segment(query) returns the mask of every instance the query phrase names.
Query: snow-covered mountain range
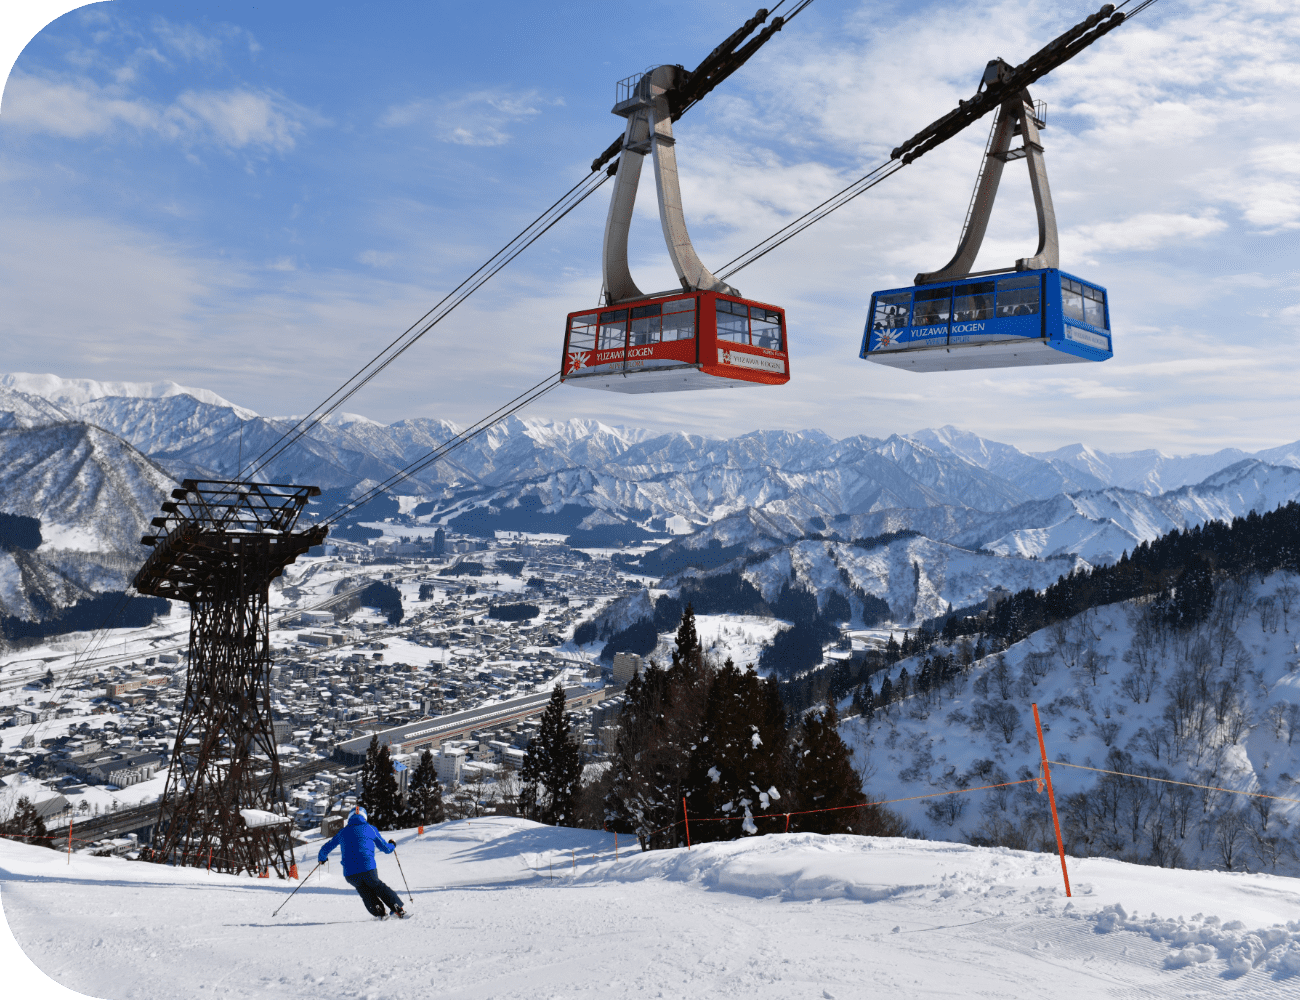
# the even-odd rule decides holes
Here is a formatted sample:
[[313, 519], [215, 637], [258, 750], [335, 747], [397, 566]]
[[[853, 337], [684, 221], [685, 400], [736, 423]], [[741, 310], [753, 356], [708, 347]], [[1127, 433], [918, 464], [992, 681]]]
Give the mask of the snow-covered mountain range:
[[124, 588], [142, 560], [140, 538], [174, 483], [161, 468], [117, 436], [87, 423], [68, 422], [30, 428], [12, 427], [0, 430], [0, 511], [41, 519], [42, 542], [35, 551], [0, 549], [0, 613], [27, 618], [40, 617], [33, 608], [33, 600], [56, 608], [65, 606], [92, 592]]
[[[530, 529], [570, 531], [602, 524], [682, 533], [672, 545], [687, 563], [710, 543], [747, 552], [784, 548], [814, 532], [840, 542], [905, 530], [952, 548], [1003, 557], [1070, 556], [1095, 564], [1113, 561], [1126, 549], [1173, 529], [1271, 508], [1300, 496], [1300, 442], [1251, 454], [1234, 450], [1181, 458], [1154, 451], [1112, 455], [1080, 444], [1037, 455], [948, 426], [880, 439], [859, 435], [838, 440], [820, 431], [756, 431], [730, 438], [661, 434], [589, 421], [512, 417], [394, 488], [425, 521], [456, 522], [463, 531], [518, 526], [525, 510]], [[138, 535], [170, 477], [228, 477], [272, 448], [296, 418], [266, 418], [206, 391], [165, 383], [107, 383], [18, 373], [0, 376], [0, 428], [4, 431], [5, 509], [15, 514], [37, 510], [54, 538], [81, 537], [80, 550], [137, 554]], [[397, 472], [458, 432], [454, 423], [423, 418], [384, 424], [353, 414], [336, 414], [316, 425], [261, 473], [272, 480], [313, 483], [344, 497]], [[131, 501], [90, 503], [111, 483]]]

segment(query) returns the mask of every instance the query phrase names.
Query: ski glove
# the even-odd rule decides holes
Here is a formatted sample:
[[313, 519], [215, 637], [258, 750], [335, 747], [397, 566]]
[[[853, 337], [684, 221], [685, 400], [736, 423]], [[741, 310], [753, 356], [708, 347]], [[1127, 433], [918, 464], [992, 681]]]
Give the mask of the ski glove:
[[389, 845], [394, 848], [396, 847], [395, 841], [389, 838], [388, 843]]

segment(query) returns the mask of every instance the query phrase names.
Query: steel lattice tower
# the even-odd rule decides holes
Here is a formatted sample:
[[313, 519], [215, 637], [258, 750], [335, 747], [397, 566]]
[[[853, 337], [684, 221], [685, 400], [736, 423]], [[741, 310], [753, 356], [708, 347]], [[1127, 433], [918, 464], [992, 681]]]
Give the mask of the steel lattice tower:
[[166, 532], [141, 539], [155, 548], [133, 580], [138, 592], [190, 603], [192, 611], [186, 692], [153, 842], [155, 859], [181, 865], [208, 865], [225, 872], [258, 874], [270, 870], [287, 877], [292, 859], [287, 816], [280, 820], [271, 808], [283, 792], [271, 714], [268, 585], [297, 557], [324, 540], [328, 529], [322, 526], [293, 530], [309, 498], [320, 494], [320, 488], [248, 482], [185, 480], [152, 523]]

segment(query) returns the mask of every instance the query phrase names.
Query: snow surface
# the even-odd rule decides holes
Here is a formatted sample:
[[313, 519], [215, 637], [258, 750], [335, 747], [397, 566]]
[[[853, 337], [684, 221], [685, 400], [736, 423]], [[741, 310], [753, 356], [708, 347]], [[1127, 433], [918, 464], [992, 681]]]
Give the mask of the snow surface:
[[[0, 901], [13, 936], [33, 963], [65, 987], [97, 998], [252, 997], [354, 998], [665, 997], [922, 997], [991, 996], [1294, 997], [1300, 984], [1300, 882], [1275, 876], [1161, 870], [1102, 859], [1069, 862], [1075, 898], [1065, 899], [1058, 860], [1050, 855], [915, 841], [792, 833], [641, 855], [631, 841], [600, 832], [543, 827], [523, 820], [486, 818], [395, 834], [416, 919], [380, 923], [368, 917], [334, 862], [289, 901], [289, 884], [77, 855], [0, 842]], [[393, 858], [381, 857], [379, 875], [399, 891], [404, 883]], [[49, 987], [23, 996], [68, 996]]]

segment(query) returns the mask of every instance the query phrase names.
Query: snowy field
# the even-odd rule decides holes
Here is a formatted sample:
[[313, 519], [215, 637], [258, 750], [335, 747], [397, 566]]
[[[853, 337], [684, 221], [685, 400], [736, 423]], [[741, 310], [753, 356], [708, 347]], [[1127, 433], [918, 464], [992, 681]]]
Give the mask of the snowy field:
[[[0, 841], [0, 903], [13, 935], [32, 963], [66, 988], [96, 998], [255, 997], [351, 998], [718, 997], [772, 998], [925, 997], [1294, 997], [1300, 994], [1300, 881], [1273, 876], [1165, 870], [1100, 859], [1070, 861], [1075, 898], [1065, 899], [1056, 857], [932, 842], [792, 834], [643, 855], [622, 837], [617, 861], [612, 834], [544, 827], [514, 819], [479, 819], [396, 836], [416, 919], [380, 923], [367, 916], [334, 861], [273, 918], [270, 913], [288, 898], [287, 883], [221, 876], [116, 860], [65, 856], [43, 849]], [[380, 876], [400, 890], [403, 880], [392, 857], [379, 858]], [[72, 996], [49, 983], [22, 996]], [[19, 959], [1, 954], [8, 986]]]

